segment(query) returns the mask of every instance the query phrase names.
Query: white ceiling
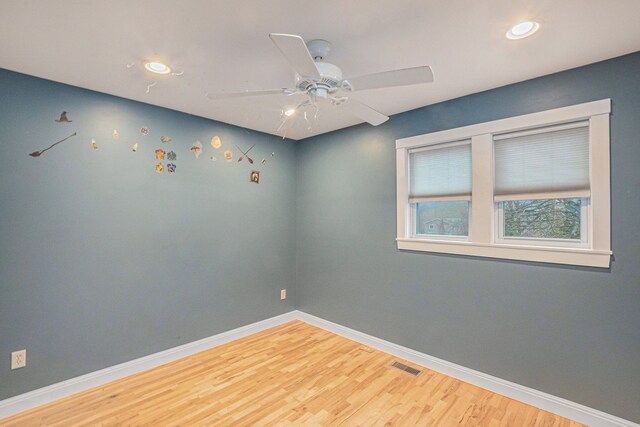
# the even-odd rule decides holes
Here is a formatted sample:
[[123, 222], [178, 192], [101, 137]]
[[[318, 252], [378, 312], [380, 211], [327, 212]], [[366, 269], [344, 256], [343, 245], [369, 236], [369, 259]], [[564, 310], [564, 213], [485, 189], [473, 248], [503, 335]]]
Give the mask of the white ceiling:
[[[640, 50], [640, 0], [519, 0], [330, 0], [318, 1], [296, 0], [83, 0], [0, 0], [0, 67], [278, 135], [282, 109], [293, 102], [290, 97], [278, 96], [211, 101], [206, 98], [206, 93], [291, 87], [294, 79], [288, 64], [267, 36], [271, 32], [297, 34], [308, 40], [321, 37], [334, 45], [328, 61], [341, 67], [345, 77], [428, 64], [434, 69], [435, 83], [358, 92], [353, 97], [388, 115]], [[286, 135], [291, 139], [301, 139], [359, 123], [356, 119], [333, 108], [322, 108], [310, 131], [300, 119]], [[146, 87], [154, 78], [139, 65], [143, 59], [160, 59], [184, 75], [161, 77], [147, 95]], [[524, 20], [537, 20], [541, 25], [539, 32], [527, 39], [512, 41], [503, 36], [510, 26]]]

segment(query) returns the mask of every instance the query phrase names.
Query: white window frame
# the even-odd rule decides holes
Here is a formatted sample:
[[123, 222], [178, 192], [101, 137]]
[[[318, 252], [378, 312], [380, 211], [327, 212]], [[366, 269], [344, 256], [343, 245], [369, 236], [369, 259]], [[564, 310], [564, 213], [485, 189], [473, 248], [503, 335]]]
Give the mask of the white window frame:
[[[609, 268], [611, 259], [610, 232], [610, 162], [609, 117], [611, 110], [611, 99], [596, 101], [422, 135], [396, 140], [397, 196], [397, 245], [400, 250], [422, 251], [507, 259]], [[590, 166], [590, 200], [582, 210], [583, 232], [584, 241], [576, 242], [503, 238], [500, 234], [499, 221], [499, 203], [494, 201], [493, 186], [493, 135], [573, 122], [580, 120], [589, 120]], [[470, 205], [470, 222], [469, 237], [464, 239], [443, 239], [439, 236], [416, 237], [414, 227], [415, 204], [411, 206], [408, 196], [408, 170], [409, 150], [459, 141], [471, 138], [472, 156], [472, 193]]]

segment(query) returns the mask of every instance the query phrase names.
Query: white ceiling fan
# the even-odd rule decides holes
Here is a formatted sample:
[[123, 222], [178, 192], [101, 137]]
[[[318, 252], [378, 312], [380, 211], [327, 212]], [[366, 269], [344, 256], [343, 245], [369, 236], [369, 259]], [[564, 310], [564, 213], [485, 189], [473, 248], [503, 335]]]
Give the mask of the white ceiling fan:
[[287, 88], [230, 93], [208, 94], [208, 98], [214, 100], [239, 97], [259, 96], [279, 94], [291, 95], [302, 94], [307, 98], [294, 109], [284, 113], [288, 116], [298, 110], [308, 106], [315, 105], [318, 100], [327, 100], [333, 105], [375, 126], [388, 120], [387, 116], [362, 103], [350, 98], [349, 93], [362, 90], [427, 83], [433, 82], [433, 73], [429, 65], [370, 74], [343, 79], [341, 69], [336, 65], [323, 61], [329, 53], [331, 47], [330, 43], [324, 40], [312, 40], [307, 43], [298, 35], [271, 33], [269, 37], [289, 62], [295, 73], [295, 88]]

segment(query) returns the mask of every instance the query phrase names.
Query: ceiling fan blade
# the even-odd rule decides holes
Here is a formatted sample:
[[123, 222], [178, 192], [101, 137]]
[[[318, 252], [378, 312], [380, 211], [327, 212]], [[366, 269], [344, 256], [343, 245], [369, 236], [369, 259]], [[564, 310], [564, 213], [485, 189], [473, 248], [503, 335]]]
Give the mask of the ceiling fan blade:
[[269, 36], [273, 42], [279, 49], [288, 61], [294, 70], [301, 76], [317, 79], [321, 78], [320, 74], [312, 57], [304, 41], [300, 36], [285, 34], [271, 33]]
[[410, 85], [434, 82], [432, 69], [428, 66], [415, 67], [359, 76], [351, 78], [345, 79], [351, 86], [353, 91], [399, 86]]
[[233, 98], [242, 97], [261, 96], [266, 95], [281, 94], [288, 93], [288, 89], [274, 89], [272, 90], [265, 90], [247, 91], [227, 93], [211, 93], [207, 94], [207, 98], [212, 100]]
[[350, 98], [345, 101], [336, 105], [339, 107], [367, 122], [374, 126], [380, 125], [390, 118], [366, 105], [354, 100]]

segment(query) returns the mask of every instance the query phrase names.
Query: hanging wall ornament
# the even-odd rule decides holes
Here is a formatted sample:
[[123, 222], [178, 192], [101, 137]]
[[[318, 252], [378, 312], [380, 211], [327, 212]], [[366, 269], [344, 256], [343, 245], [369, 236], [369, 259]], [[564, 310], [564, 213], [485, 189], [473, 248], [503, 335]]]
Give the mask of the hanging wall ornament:
[[161, 149], [156, 149], [155, 152], [156, 160], [161, 161], [163, 161], [165, 156], [165, 151]]
[[157, 163], [155, 167], [155, 171], [158, 173], [162, 173], [164, 169], [164, 167], [162, 163]]
[[261, 163], [262, 165], [266, 165], [267, 161], [264, 157], [261, 161]]
[[211, 145], [214, 149], [219, 149], [221, 146], [222, 145], [221, 140], [219, 136], [215, 135], [216, 136], [213, 136], [210, 143]]
[[172, 174], [175, 173], [176, 169], [176, 165], [172, 163], [168, 163], [170, 164], [167, 164], [167, 169], [168, 173]]
[[140, 131], [142, 135], [146, 136], [148, 135], [150, 131], [148, 127], [142, 127], [140, 130]]
[[176, 153], [172, 151], [171, 150], [168, 154], [167, 152], [167, 159], [171, 161], [175, 161], [177, 157]]
[[202, 147], [203, 147], [200, 141], [196, 141], [192, 146], [190, 150], [193, 152], [196, 158], [199, 158], [202, 152]]
[[119, 135], [118, 131], [114, 129], [113, 132], [113, 138], [114, 140], [118, 140], [119, 139]]
[[161, 142], [164, 143], [168, 143], [172, 141], [173, 140], [169, 137], [165, 136], [161, 136], [160, 139]]
[[254, 163], [252, 158], [249, 157], [247, 153], [249, 153], [255, 146], [255, 144], [250, 147], [246, 152], [241, 149], [241, 148], [234, 144], [242, 154], [238, 159], [238, 162], [241, 162], [246, 156], [247, 161], [251, 164], [253, 164]]
[[91, 142], [93, 149], [96, 150], [98, 149], [98, 145], [96, 141], [94, 140], [96, 139], [92, 139]]
[[224, 152], [224, 156], [227, 161], [228, 162], [232, 162], [233, 158], [233, 152], [231, 150], [227, 150]]
[[139, 151], [138, 150], [138, 143], [135, 143], [132, 147], [132, 151], [135, 152]]
[[48, 150], [74, 136], [76, 136], [77, 132], [74, 132], [74, 133], [63, 139], [57, 142], [42, 150], [36, 151], [29, 154], [30, 156], [34, 157], [38, 157]]
[[260, 172], [256, 170], [252, 170], [250, 176], [250, 182], [254, 183], [259, 184], [259, 178]]
[[271, 155], [271, 157], [274, 157], [275, 156], [275, 152], [272, 152]]
[[68, 119], [67, 114], [69, 114], [65, 111], [63, 111], [60, 116], [60, 118], [55, 120], [55, 122], [62, 123], [71, 123], [72, 121]]
[[212, 161], [217, 161], [217, 158], [215, 156], [211, 156], [210, 159]]

